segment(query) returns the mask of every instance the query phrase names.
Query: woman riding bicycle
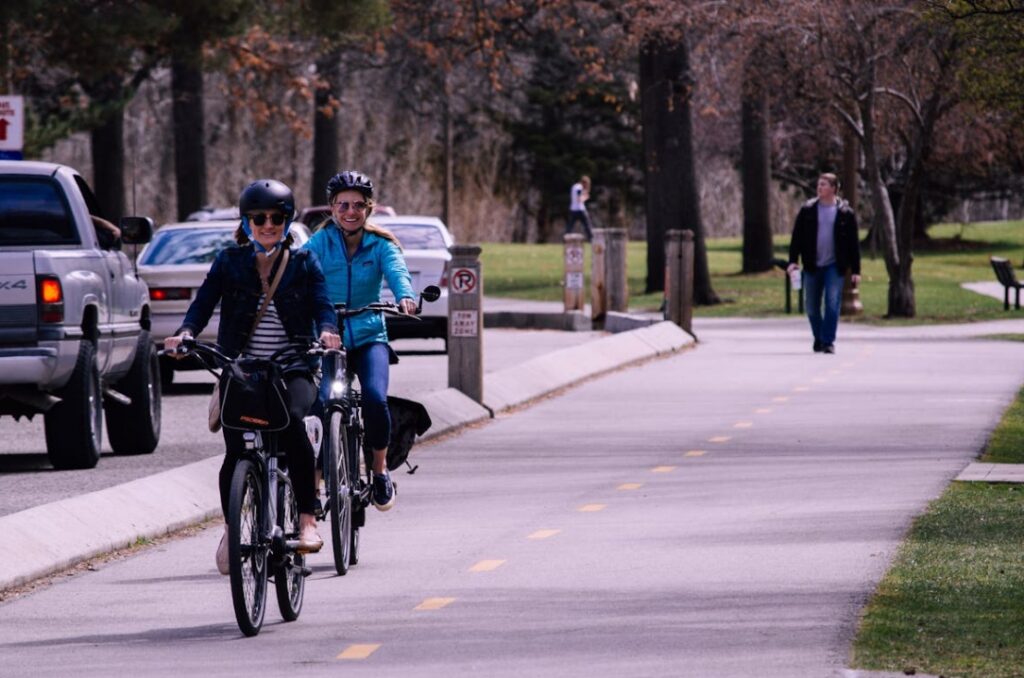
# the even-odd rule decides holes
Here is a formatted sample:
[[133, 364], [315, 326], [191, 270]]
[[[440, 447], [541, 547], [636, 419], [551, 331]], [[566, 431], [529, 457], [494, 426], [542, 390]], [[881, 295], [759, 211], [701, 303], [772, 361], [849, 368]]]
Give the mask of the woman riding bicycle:
[[[390, 233], [366, 222], [373, 210], [374, 185], [368, 177], [356, 171], [342, 171], [329, 180], [326, 191], [333, 218], [303, 246], [316, 253], [325, 274], [331, 300], [353, 309], [380, 301], [382, 280], [386, 279], [402, 312], [412, 314], [417, 312], [411, 280], [398, 240]], [[373, 450], [371, 502], [381, 511], [389, 510], [395, 502], [394, 487], [387, 470], [386, 455], [391, 433], [391, 421], [387, 398], [391, 352], [382, 314], [369, 312], [345, 319], [342, 335], [349, 361], [360, 382], [366, 443]]]
[[[239, 246], [220, 250], [187, 312], [182, 326], [163, 342], [168, 352], [180, 345], [183, 336], [197, 336], [207, 325], [218, 303], [222, 304], [217, 343], [225, 355], [233, 358], [241, 354], [263, 359], [290, 344], [301, 350], [281, 357], [283, 378], [287, 388], [290, 424], [280, 435], [300, 514], [299, 552], [318, 552], [324, 543], [316, 530], [314, 470], [316, 458], [302, 421], [316, 400], [317, 391], [312, 375], [317, 362], [302, 355], [309, 344], [311, 331], [316, 327], [321, 343], [328, 348], [340, 348], [336, 316], [328, 295], [324, 276], [315, 256], [306, 251], [289, 251], [278, 285], [255, 328], [254, 324], [284, 256], [294, 241], [288, 231], [295, 213], [293, 192], [280, 181], [264, 179], [253, 182], [239, 196], [241, 223], [234, 235]], [[225, 517], [234, 467], [245, 450], [241, 431], [223, 428], [226, 452], [219, 476], [220, 497]], [[217, 567], [222, 574], [228, 574], [227, 529], [217, 551]]]

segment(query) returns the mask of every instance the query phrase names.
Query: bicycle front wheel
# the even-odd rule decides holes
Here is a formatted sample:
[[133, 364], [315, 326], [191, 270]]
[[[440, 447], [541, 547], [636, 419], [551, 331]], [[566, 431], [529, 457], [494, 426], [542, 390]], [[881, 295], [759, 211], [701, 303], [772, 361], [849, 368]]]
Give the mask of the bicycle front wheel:
[[347, 432], [342, 411], [331, 410], [327, 427], [324, 463], [325, 481], [328, 496], [333, 554], [336, 571], [340, 575], [346, 575], [351, 562], [352, 526], [352, 489], [348, 467]]
[[250, 460], [240, 460], [235, 467], [232, 479], [228, 511], [229, 561], [231, 591], [236, 621], [245, 636], [254, 636], [259, 633], [265, 615], [268, 577], [268, 559], [269, 545], [262, 535], [266, 512], [266, 507], [262, 484], [256, 466]]
[[[305, 577], [303, 573], [305, 562], [305, 556], [298, 552], [282, 554], [281, 561], [274, 574], [275, 587], [278, 604], [282, 617], [286, 621], [293, 621], [298, 618], [303, 604]], [[284, 478], [278, 485], [278, 522], [286, 541], [298, 541], [300, 529], [298, 506], [290, 480]]]

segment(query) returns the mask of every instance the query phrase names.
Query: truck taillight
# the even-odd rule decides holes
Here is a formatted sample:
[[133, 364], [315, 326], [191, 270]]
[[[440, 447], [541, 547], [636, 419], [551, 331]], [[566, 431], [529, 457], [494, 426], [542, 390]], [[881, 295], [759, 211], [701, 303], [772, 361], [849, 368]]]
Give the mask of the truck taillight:
[[52, 276], [37, 276], [37, 287], [39, 303], [39, 318], [41, 323], [59, 323], [64, 321], [64, 315], [63, 291], [59, 278]]
[[447, 287], [449, 282], [448, 280], [449, 266], [448, 262], [445, 262], [442, 272], [442, 274], [439, 282], [439, 286], [443, 289]]

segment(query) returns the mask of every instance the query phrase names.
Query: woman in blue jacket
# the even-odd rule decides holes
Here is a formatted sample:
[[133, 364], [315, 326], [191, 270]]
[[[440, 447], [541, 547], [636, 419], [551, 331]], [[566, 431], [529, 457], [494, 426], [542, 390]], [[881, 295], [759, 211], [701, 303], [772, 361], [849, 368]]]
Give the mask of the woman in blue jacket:
[[[417, 311], [410, 276], [397, 239], [390, 233], [366, 222], [373, 210], [374, 185], [368, 177], [356, 171], [343, 171], [331, 178], [327, 185], [327, 196], [333, 218], [303, 246], [316, 253], [324, 272], [331, 301], [355, 308], [379, 301], [383, 279], [387, 281], [402, 312], [412, 314]], [[382, 313], [368, 312], [346, 319], [341, 331], [349, 362], [360, 381], [366, 441], [373, 451], [373, 478], [371, 501], [381, 512], [390, 509], [395, 501], [394, 487], [386, 466], [386, 456], [391, 430], [391, 421], [387, 401], [390, 355], [387, 335]]]

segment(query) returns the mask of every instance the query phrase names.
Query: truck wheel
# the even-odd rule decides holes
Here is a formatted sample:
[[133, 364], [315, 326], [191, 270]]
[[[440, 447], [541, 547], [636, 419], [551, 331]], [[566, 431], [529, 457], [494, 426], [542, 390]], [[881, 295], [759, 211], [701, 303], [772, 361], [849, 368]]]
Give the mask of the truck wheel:
[[62, 400], [45, 414], [44, 425], [48, 456], [53, 466], [58, 469], [86, 469], [95, 467], [99, 459], [102, 442], [102, 400], [100, 379], [95, 357], [96, 349], [92, 342], [84, 339], [80, 344], [79, 353], [74, 371], [70, 380], [59, 394]]
[[159, 361], [148, 333], [144, 331], [140, 335], [135, 357], [129, 372], [114, 385], [114, 389], [131, 398], [131, 405], [125, 405], [109, 400], [105, 405], [108, 437], [114, 453], [120, 455], [151, 454], [159, 442], [161, 427], [161, 389]]

